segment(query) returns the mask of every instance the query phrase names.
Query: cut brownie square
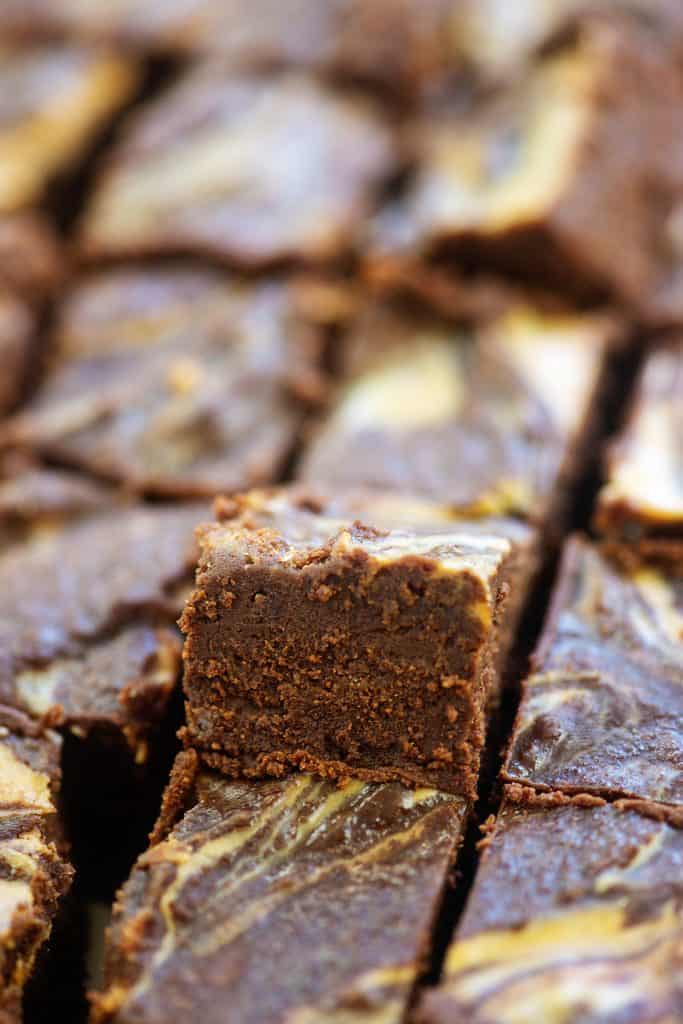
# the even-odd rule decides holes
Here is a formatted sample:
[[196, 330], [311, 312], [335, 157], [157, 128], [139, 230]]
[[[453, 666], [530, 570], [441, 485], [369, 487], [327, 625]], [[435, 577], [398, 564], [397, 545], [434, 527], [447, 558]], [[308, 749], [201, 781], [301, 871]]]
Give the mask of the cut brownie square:
[[4, 1024], [20, 1023], [23, 990], [32, 974], [39, 949], [48, 937], [61, 899], [70, 885], [72, 872], [64, 858], [63, 839], [57, 805], [60, 775], [60, 739], [54, 732], [41, 726], [15, 710], [0, 705], [0, 813], [2, 820], [0, 835], [0, 1018]]
[[448, 872], [462, 837], [468, 807], [462, 799], [425, 789], [413, 792], [393, 783], [375, 785], [351, 780], [344, 788], [302, 774], [267, 782], [230, 781], [206, 771], [193, 778], [186, 753], [178, 764], [166, 802], [166, 816], [186, 812], [177, 825], [162, 822], [151, 848], [139, 860], [116, 903], [108, 943], [105, 990], [95, 997], [94, 1022], [152, 1024], [176, 1019], [189, 1008], [209, 1024], [275, 1024], [368, 1020], [397, 1024], [403, 1020], [416, 978], [429, 955], [433, 925]]
[[534, 656], [534, 670], [524, 684], [522, 701], [505, 767], [505, 779], [540, 788], [633, 797], [683, 805], [683, 577], [647, 567], [620, 570], [583, 539], [575, 538], [568, 544], [540, 644]]
[[390, 279], [393, 265], [404, 279], [415, 266], [419, 277], [427, 274], [421, 263], [498, 267], [583, 297], [610, 293], [637, 305], [651, 289], [659, 273], [660, 249], [658, 237], [673, 191], [668, 167], [679, 159], [676, 152], [683, 127], [680, 77], [674, 56], [655, 35], [629, 31], [629, 25], [591, 20], [536, 62], [514, 85], [464, 105], [451, 96], [429, 106], [416, 125], [416, 170], [403, 196], [379, 215], [369, 262]]
[[29, 361], [35, 324], [33, 316], [27, 305], [14, 295], [0, 287], [0, 365], [2, 369], [0, 373], [0, 415], [7, 413], [22, 397], [25, 375]]
[[519, 1024], [523, 1021], [579, 1021], [592, 1024], [675, 1022], [683, 1002], [683, 818], [654, 805], [626, 802], [608, 804], [585, 797], [569, 800], [552, 793], [541, 799], [513, 786], [487, 840], [468, 906], [446, 958], [441, 984], [425, 996], [417, 1018], [421, 1024], [492, 1024]]
[[683, 574], [683, 339], [677, 339], [668, 347], [648, 354], [638, 382], [630, 417], [619, 438], [609, 450], [607, 462], [607, 483], [599, 495], [595, 519], [596, 527], [623, 558], [633, 557], [675, 563]]
[[261, 266], [281, 260], [327, 261], [346, 254], [383, 181], [395, 170], [397, 157], [391, 131], [369, 99], [330, 88], [298, 74], [237, 76], [216, 63], [189, 72], [176, 86], [133, 118], [101, 179], [85, 216], [81, 239], [84, 252], [91, 257], [187, 252], [206, 253], [245, 266]]
[[186, 634], [184, 682], [189, 740], [208, 764], [230, 775], [283, 775], [293, 766], [327, 776], [428, 785], [470, 796], [475, 792], [488, 712], [499, 691], [501, 665], [536, 563], [534, 530], [511, 521], [456, 522], [445, 507], [412, 499], [365, 496], [329, 499], [305, 492], [255, 493], [221, 506], [222, 521], [203, 529], [197, 583], [180, 623]]
[[586, 454], [586, 446], [593, 432], [595, 407], [604, 387], [603, 371], [616, 326], [609, 318], [549, 311], [517, 301], [488, 321], [461, 328], [431, 316], [387, 305], [373, 305], [363, 310], [345, 348], [343, 380], [336, 403], [303, 455], [297, 478], [337, 491], [359, 486], [424, 494], [444, 502], [463, 515], [515, 515], [539, 522], [559, 533], [568, 491]]
[[126, 485], [128, 489], [180, 496], [211, 495], [275, 481], [293, 447], [307, 406], [321, 398], [323, 383], [319, 369], [323, 334], [304, 314], [297, 301], [305, 302], [306, 284], [272, 280], [253, 284], [229, 278], [211, 270], [188, 266], [171, 269], [121, 269], [102, 273], [77, 286], [61, 309], [48, 372], [32, 400], [19, 416], [0, 428], [0, 444], [18, 446]]
[[2, 127], [0, 131], [0, 159], [3, 170], [0, 186], [0, 213], [10, 213], [40, 200], [48, 183], [58, 174], [69, 169], [113, 113], [117, 111], [132, 93], [137, 75], [133, 63], [108, 52], [89, 49], [65, 43], [47, 47], [6, 45], [0, 48], [0, 94], [2, 98]]
[[160, 53], [218, 55], [232, 68], [306, 66], [413, 91], [439, 73], [452, 59], [452, 0], [367, 0], [291, 0], [286, 5], [270, 0], [186, 0], [182, 4], [163, 2], [139, 4], [137, 0], [117, 0], [116, 5], [75, 0], [3, 0], [0, 16], [0, 31], [30, 38], [58, 34], [105, 41]]

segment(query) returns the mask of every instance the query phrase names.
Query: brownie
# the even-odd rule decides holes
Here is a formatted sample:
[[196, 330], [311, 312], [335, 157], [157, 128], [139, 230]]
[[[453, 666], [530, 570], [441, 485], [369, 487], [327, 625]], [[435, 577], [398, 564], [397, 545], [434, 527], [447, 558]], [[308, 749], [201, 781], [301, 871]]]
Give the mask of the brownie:
[[598, 498], [595, 519], [595, 526], [624, 558], [642, 557], [649, 560], [673, 562], [683, 573], [683, 340], [677, 337], [670, 346], [649, 352], [642, 368], [629, 418], [616, 442], [609, 448], [606, 470], [607, 481]]
[[0, 215], [0, 287], [22, 295], [33, 304], [53, 291], [61, 276], [63, 260], [54, 232], [45, 218], [34, 212], [21, 211], [16, 213]]
[[283, 5], [272, 0], [231, 0], [230, 4], [216, 0], [196, 0], [181, 4], [159, 1], [141, 6], [134, 0], [119, 0], [115, 5], [98, 3], [83, 4], [82, 0], [4, 0], [0, 16], [0, 30], [31, 37], [59, 34], [122, 44], [163, 54], [215, 54], [233, 68], [288, 66], [310, 67], [414, 91], [452, 61], [452, 0], [423, 0], [418, 4], [405, 0], [301, 0]]
[[465, 515], [516, 515], [560, 531], [564, 504], [593, 432], [593, 414], [603, 389], [603, 370], [616, 325], [605, 317], [551, 311], [517, 302], [485, 322], [459, 326], [423, 313], [386, 305], [370, 305], [362, 311], [346, 345], [341, 386], [334, 406], [307, 447], [296, 472], [299, 479], [336, 490], [362, 486], [431, 496]]
[[7, 413], [21, 399], [25, 375], [30, 354], [35, 324], [32, 312], [27, 305], [12, 293], [3, 289], [0, 284], [0, 363], [2, 370], [0, 377], [0, 415]]
[[138, 761], [146, 759], [148, 735], [162, 717], [177, 680], [181, 648], [175, 625], [196, 556], [192, 529], [207, 513], [203, 505], [131, 506], [121, 503], [97, 514], [61, 518], [55, 509], [31, 522], [30, 497], [25, 489], [23, 511], [7, 506], [8, 527], [24, 516], [24, 527], [19, 540], [0, 549], [0, 700], [38, 717], [48, 715], [82, 737], [92, 731], [127, 739]]
[[621, 570], [587, 542], [575, 537], [567, 546], [540, 643], [534, 655], [532, 673], [526, 681], [504, 773], [506, 779], [539, 788], [642, 798], [683, 806], [683, 577], [648, 567]]
[[656, 806], [560, 798], [556, 793], [542, 800], [514, 787], [487, 839], [473, 890], [446, 959], [441, 984], [425, 996], [416, 1018], [422, 1024], [453, 1024], [457, 1022], [512, 1024], [519, 1021], [576, 1022], [583, 1024], [660, 1024], [679, 1020], [683, 999], [683, 817], [668, 815]]
[[336, 259], [347, 253], [384, 180], [396, 169], [397, 153], [390, 127], [367, 97], [330, 88], [296, 72], [270, 75], [232, 73], [216, 62], [194, 68], [160, 98], [150, 103], [130, 120], [106, 167], [84, 216], [81, 235], [81, 250], [91, 258], [198, 252], [248, 267], [259, 267], [283, 260], [319, 261]]
[[306, 291], [304, 284], [272, 280], [251, 283], [226, 277], [213, 270], [186, 266], [173, 268], [116, 269], [101, 273], [79, 284], [61, 307], [47, 373], [31, 401], [18, 416], [0, 428], [0, 444], [18, 446], [70, 466], [125, 484], [128, 489], [175, 496], [213, 495], [276, 480], [293, 447], [306, 407], [323, 397], [323, 381], [319, 368], [323, 335], [296, 305]]
[[0, 214], [12, 213], [41, 200], [47, 185], [56, 175], [68, 169], [115, 112], [132, 93], [137, 76], [135, 67], [130, 61], [105, 51], [64, 43], [47, 47], [6, 45], [0, 48], [0, 154], [3, 170], [0, 186]]
[[513, 521], [458, 522], [443, 505], [416, 500], [363, 495], [329, 498], [306, 491], [254, 493], [218, 506], [219, 522], [203, 528], [196, 586], [183, 613], [187, 738], [207, 764], [229, 775], [284, 775], [292, 766], [329, 777], [428, 785], [469, 796], [474, 795], [489, 709], [499, 690], [501, 668], [535, 565], [535, 531]]
[[57, 805], [60, 774], [59, 763], [60, 739], [53, 731], [42, 727], [15, 710], [0, 705], [0, 799], [2, 822], [0, 830], [0, 1021], [20, 1023], [23, 990], [33, 971], [38, 951], [48, 937], [60, 900], [70, 885], [72, 872], [64, 857], [63, 843]]
[[674, 194], [669, 165], [676, 161], [683, 125], [680, 72], [670, 50], [653, 34], [644, 35], [608, 21], [591, 21], [536, 61], [510, 87], [474, 95], [469, 101], [450, 94], [429, 103], [414, 127], [414, 171], [401, 195], [381, 212], [371, 233], [369, 263], [380, 267], [383, 278], [409, 277], [415, 267], [418, 285], [431, 264], [442, 274], [449, 265], [496, 267], [584, 299], [610, 294], [634, 306], [644, 301], [660, 275], [660, 237], [666, 212]]
[[10, 453], [0, 464], [0, 545], [4, 546], [30, 536], [32, 530], [58, 527], [76, 519], [111, 509], [118, 499], [111, 489], [79, 474], [62, 469], [48, 468], [25, 459], [16, 453]]
[[397, 1024], [402, 1021], [416, 979], [429, 954], [433, 924], [450, 865], [461, 840], [467, 812], [466, 802], [425, 788], [412, 792], [395, 783], [376, 784], [351, 781], [342, 788], [303, 774], [262, 782], [232, 781], [205, 771], [193, 779], [186, 760], [178, 765], [167, 808], [188, 806], [178, 825], [157, 829], [157, 841], [139, 860], [116, 902], [107, 950], [105, 991], [95, 997], [93, 1022], [164, 1022], [182, 1017], [190, 1008], [208, 1024], [248, 1021], [252, 1024], [376, 1021]]

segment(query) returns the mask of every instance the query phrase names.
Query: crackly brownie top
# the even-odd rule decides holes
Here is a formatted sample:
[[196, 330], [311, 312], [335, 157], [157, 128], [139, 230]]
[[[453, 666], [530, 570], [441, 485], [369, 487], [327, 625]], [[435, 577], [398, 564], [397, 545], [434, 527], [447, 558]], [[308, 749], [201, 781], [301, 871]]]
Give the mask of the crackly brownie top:
[[37, 449], [138, 489], [181, 494], [211, 494], [273, 480], [292, 446], [305, 402], [319, 400], [322, 384], [317, 368], [321, 338], [297, 307], [297, 287], [281, 282], [247, 284], [208, 270], [185, 269], [115, 270], [95, 276], [73, 292], [62, 310], [48, 374], [30, 405], [0, 431], [3, 441]]
[[[377, 1019], [392, 1024], [401, 1020], [428, 940], [428, 932], [450, 856], [459, 843], [466, 813], [464, 801], [428, 789], [409, 791], [396, 784], [365, 784], [354, 781], [343, 787], [302, 774], [270, 782], [234, 782], [204, 773], [197, 780], [194, 804], [172, 831], [140, 858], [116, 905], [108, 961], [108, 986], [96, 1002], [97, 1021], [167, 1021], [190, 999], [196, 1011], [210, 1024], [224, 1020], [226, 999], [234, 1016], [256, 1023], [288, 1019], [303, 1023]], [[263, 936], [268, 934], [269, 954], [263, 957]]]
[[[0, 690], [4, 700], [41, 714], [58, 704], [72, 720], [88, 714], [117, 708], [117, 698], [135, 711], [154, 695], [167, 694], [175, 680], [179, 651], [176, 635], [168, 628], [177, 616], [195, 557], [194, 526], [207, 514], [204, 506], [117, 507], [104, 514], [78, 519], [59, 528], [39, 522], [24, 541], [8, 545], [0, 554]], [[141, 685], [118, 697], [126, 683]], [[142, 680], [158, 685], [145, 694]]]
[[38, 200], [50, 178], [70, 165], [106, 120], [131, 94], [136, 76], [133, 66], [126, 60], [106, 52], [65, 44], [43, 47], [19, 47], [8, 44], [0, 48], [0, 160], [4, 169], [0, 186], [0, 212], [10, 212]]
[[621, 572], [587, 543], [576, 538], [569, 544], [540, 645], [534, 657], [535, 670], [525, 683], [523, 698], [506, 767], [506, 775], [513, 780], [560, 789], [607, 792], [683, 804], [683, 579], [647, 567]]
[[612, 331], [612, 324], [601, 317], [562, 315], [520, 306], [511, 308], [485, 327], [457, 329], [436, 320], [384, 307], [373, 307], [362, 314], [347, 348], [346, 377], [334, 409], [306, 451], [297, 476], [308, 482], [338, 488], [365, 486], [425, 494], [443, 501], [465, 514], [543, 517], [562, 465], [587, 416]]
[[535, 536], [533, 530], [513, 521], [498, 519], [471, 522], [454, 518], [443, 505], [411, 497], [357, 493], [335, 498], [325, 497], [303, 487], [252, 493], [233, 501], [218, 501], [219, 523], [203, 528], [200, 537], [202, 552], [198, 582], [224, 578], [233, 566], [260, 564], [284, 571], [314, 571], [323, 563], [356, 564], [361, 572], [373, 574], [405, 560], [420, 559], [428, 570], [467, 577], [478, 582], [477, 592], [484, 602], [494, 603], [498, 574], [505, 562], [531, 550]]
[[442, 985], [426, 998], [419, 1020], [435, 1024], [460, 1018], [473, 1022], [539, 1020], [560, 1024], [571, 1019], [593, 1024], [618, 1021], [627, 1024], [674, 1021], [683, 996], [681, 951], [683, 935], [683, 830], [660, 818], [615, 805], [590, 806], [588, 801], [563, 803], [555, 798], [523, 804], [506, 801], [487, 843], [468, 907], [446, 959]]
[[81, 241], [89, 254], [205, 251], [243, 265], [261, 265], [284, 259], [316, 260], [333, 258], [346, 251], [381, 182], [394, 170], [396, 156], [391, 134], [375, 109], [363, 98], [334, 90], [296, 73], [270, 76], [232, 74], [216, 63], [191, 71], [177, 85], [133, 119], [102, 178], [85, 218]]
[[290, 0], [286, 5], [274, 0], [186, 0], [182, 3], [158, 0], [141, 5], [135, 0], [95, 0], [4, 0], [0, 14], [0, 31], [9, 29], [27, 34], [68, 33], [90, 38], [119, 40], [140, 47], [173, 52], [199, 52], [219, 55], [233, 67], [294, 65], [318, 67], [411, 88], [438, 71], [452, 56], [452, 0], [423, 0], [418, 5], [409, 0]]
[[683, 340], [671, 346], [653, 353], [647, 357], [640, 379], [631, 416], [622, 434], [610, 451], [607, 470], [608, 480], [600, 495], [597, 516], [598, 526], [607, 533], [615, 531], [627, 542], [637, 543], [645, 532], [653, 531], [677, 536], [683, 549]]
[[59, 738], [51, 730], [43, 731], [20, 713], [0, 706], [0, 915], [0, 1009], [13, 1007], [19, 1000], [23, 984], [30, 974], [37, 951], [49, 932], [50, 920], [56, 909], [58, 899], [70, 882], [71, 870], [61, 859], [56, 845], [60, 841], [55, 804], [59, 780]]

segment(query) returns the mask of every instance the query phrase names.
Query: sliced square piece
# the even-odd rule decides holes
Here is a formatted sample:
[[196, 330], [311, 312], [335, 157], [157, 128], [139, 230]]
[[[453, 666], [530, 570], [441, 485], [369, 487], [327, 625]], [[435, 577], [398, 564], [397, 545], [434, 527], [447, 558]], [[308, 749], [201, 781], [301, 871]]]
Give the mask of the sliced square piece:
[[344, 357], [343, 380], [335, 405], [308, 447], [296, 473], [299, 479], [337, 491], [359, 486], [429, 495], [465, 515], [514, 515], [539, 522], [559, 534], [569, 489], [584, 460], [594, 426], [595, 409], [604, 386], [603, 369], [616, 326], [609, 318], [549, 311], [516, 301], [490, 321], [459, 328], [439, 319], [386, 305], [369, 307], [362, 311], [348, 341]]
[[611, 294], [636, 305], [644, 299], [660, 274], [660, 235], [668, 203], [673, 199], [670, 166], [680, 160], [676, 151], [683, 128], [680, 74], [672, 51], [656, 36], [630, 31], [628, 25], [599, 20], [583, 24], [567, 41], [530, 66], [514, 85], [464, 104], [453, 95], [429, 106], [415, 126], [415, 174], [404, 195], [379, 215], [375, 244], [369, 260], [389, 279], [394, 268], [404, 281], [413, 267], [420, 277], [427, 273], [422, 263], [497, 267], [582, 297]]
[[128, 489], [178, 496], [214, 494], [275, 481], [293, 447], [307, 406], [321, 398], [322, 380], [319, 370], [323, 335], [297, 306], [297, 297], [304, 298], [305, 289], [276, 279], [253, 284], [226, 277], [217, 272], [187, 266], [173, 269], [115, 269], [87, 279], [70, 294], [61, 311], [47, 374], [31, 402], [18, 416], [0, 429], [0, 441], [125, 484]]
[[566, 548], [557, 585], [539, 645], [533, 660], [534, 670], [524, 684], [522, 701], [504, 771], [506, 779], [539, 788], [633, 797], [683, 805], [683, 577], [647, 567], [620, 570], [584, 540], [575, 537]]
[[177, 54], [215, 54], [235, 69], [290, 65], [312, 67], [413, 90], [431, 79], [452, 57], [452, 0], [367, 0], [291, 0], [284, 5], [275, 0], [162, 0], [142, 6], [135, 0], [117, 0], [116, 4], [78, 0], [4, 0], [0, 14], [0, 30], [34, 38], [56, 33], [121, 44], [150, 51]]
[[331, 261], [347, 253], [383, 182], [395, 170], [397, 157], [391, 131], [376, 108], [362, 96], [332, 89], [302, 75], [234, 75], [218, 64], [209, 64], [190, 72], [172, 89], [133, 118], [111, 158], [84, 218], [81, 242], [86, 254], [92, 257], [198, 252], [254, 268], [282, 260]]
[[677, 338], [670, 346], [648, 354], [640, 376], [630, 416], [620, 436], [610, 449], [607, 461], [607, 482], [599, 496], [595, 519], [596, 527], [623, 556], [673, 562], [683, 572], [683, 340]]
[[[412, 792], [395, 783], [375, 785], [352, 781], [342, 788], [302, 774], [264, 782], [231, 781], [204, 771], [191, 782], [185, 754], [166, 797], [167, 822], [157, 827], [156, 842], [139, 860], [116, 903], [108, 944], [105, 991], [96, 997], [93, 1021], [144, 1024], [170, 1021], [189, 1007], [208, 1024], [283, 1024], [331, 1024], [338, 1021], [379, 1021], [396, 1024], [403, 1020], [416, 978], [429, 956], [432, 929], [447, 875], [462, 837], [467, 811], [464, 800], [425, 789]], [[175, 826], [172, 818], [187, 808]]]
[[411, 785], [429, 785], [470, 796], [475, 792], [488, 714], [500, 688], [501, 667], [536, 564], [535, 531], [513, 521], [460, 522], [438, 504], [388, 496], [329, 499], [305, 492], [255, 493], [220, 507], [221, 521], [203, 530], [197, 583], [180, 623], [186, 635], [184, 680], [189, 740], [207, 763], [230, 775], [284, 775], [292, 766], [335, 778], [357, 777], [373, 781], [399, 780]]
[[64, 43], [47, 47], [6, 45], [0, 47], [0, 161], [0, 213], [10, 213], [40, 201], [47, 186], [56, 175], [70, 168], [111, 117], [131, 95], [136, 83], [137, 71], [130, 61], [107, 52]]
[[513, 787], [487, 840], [468, 906], [446, 957], [441, 985], [426, 995], [416, 1019], [422, 1024], [452, 1024], [463, 1020], [475, 1024], [521, 1024], [530, 1021], [558, 1022], [660, 1024], [677, 1020], [683, 1000], [683, 819], [652, 805], [624, 802], [610, 805], [584, 797], [571, 800], [552, 794], [540, 799]]
[[38, 951], [48, 937], [61, 900], [71, 883], [72, 871], [64, 858], [63, 838], [57, 804], [60, 778], [60, 739], [53, 731], [43, 728], [15, 710], [0, 705], [0, 814], [2, 818], [0, 837], [0, 1018], [4, 1024], [20, 1024], [23, 989], [33, 973]]

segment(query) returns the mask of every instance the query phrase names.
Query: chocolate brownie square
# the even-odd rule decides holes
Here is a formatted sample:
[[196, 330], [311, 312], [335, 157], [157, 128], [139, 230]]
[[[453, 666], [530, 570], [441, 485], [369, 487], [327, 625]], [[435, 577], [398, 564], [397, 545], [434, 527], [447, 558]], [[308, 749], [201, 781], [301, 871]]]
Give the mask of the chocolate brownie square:
[[151, 1024], [177, 1019], [190, 1008], [209, 1024], [344, 1021], [373, 1020], [396, 1024], [403, 1020], [417, 976], [429, 955], [432, 928], [451, 863], [462, 838], [468, 807], [462, 799], [425, 789], [410, 792], [397, 783], [375, 784], [353, 780], [343, 787], [302, 774], [263, 782], [231, 781], [209, 772], [191, 773], [187, 753], [178, 764], [165, 801], [165, 814], [149, 851], [142, 855], [117, 900], [108, 941], [105, 990], [95, 997], [94, 1022]]
[[533, 659], [533, 671], [525, 683], [504, 772], [506, 779], [539, 788], [641, 798], [683, 806], [683, 577], [648, 566], [621, 569], [587, 542], [575, 537], [567, 546], [541, 640]]
[[439, 987], [426, 994], [416, 1018], [422, 1024], [451, 1024], [456, 1020], [476, 1024], [516, 1024], [521, 1021], [580, 1021], [586, 1024], [647, 1024], [677, 1020], [683, 998], [683, 817], [656, 805], [625, 801], [613, 804], [585, 797], [535, 796], [519, 787], [511, 787], [497, 820], [490, 828], [473, 890], [446, 959]]
[[516, 299], [488, 320], [460, 326], [427, 314], [384, 304], [364, 307], [345, 345], [341, 384], [332, 409], [313, 436], [296, 471], [297, 479], [335, 491], [361, 486], [429, 496], [443, 502], [464, 516], [513, 515], [543, 524], [550, 532], [559, 533], [572, 483], [585, 459], [594, 428], [594, 414], [605, 384], [603, 367], [617, 328], [610, 318], [545, 309]]
[[61, 900], [70, 886], [72, 871], [65, 859], [62, 828], [57, 804], [60, 778], [60, 739], [52, 730], [44, 728], [16, 710], [0, 705], [0, 812], [2, 819], [0, 834], [0, 1019], [8, 1024], [20, 1024], [23, 990], [33, 973], [38, 952], [48, 937]]
[[323, 396], [323, 380], [320, 370], [323, 334], [301, 309], [308, 286], [275, 280], [250, 283], [194, 266], [169, 268], [117, 269], [95, 275], [76, 286], [60, 309], [47, 371], [31, 402], [16, 417], [0, 428], [0, 444], [14, 446], [123, 484], [130, 490], [177, 496], [213, 495], [276, 480], [294, 445], [307, 408]]
[[475, 792], [488, 715], [500, 689], [502, 664], [536, 564], [536, 531], [514, 521], [457, 521], [445, 507], [432, 502], [370, 495], [332, 499], [304, 491], [256, 493], [219, 506], [220, 521], [203, 529], [196, 586], [183, 614], [187, 738], [207, 764], [233, 776], [283, 775], [293, 767], [332, 777], [429, 785], [471, 797]]
[[607, 481], [599, 496], [595, 516], [595, 526], [623, 559], [643, 559], [672, 563], [683, 571], [683, 340], [675, 338], [669, 346], [649, 352], [641, 371], [629, 418], [621, 434], [609, 449], [606, 468]]
[[282, 260], [313, 261], [335, 260], [348, 252], [385, 179], [396, 169], [397, 154], [391, 129], [368, 98], [331, 88], [297, 73], [236, 75], [215, 62], [191, 70], [172, 89], [132, 117], [101, 178], [83, 220], [81, 242], [85, 255], [96, 258], [196, 252], [248, 267], [262, 267]]

